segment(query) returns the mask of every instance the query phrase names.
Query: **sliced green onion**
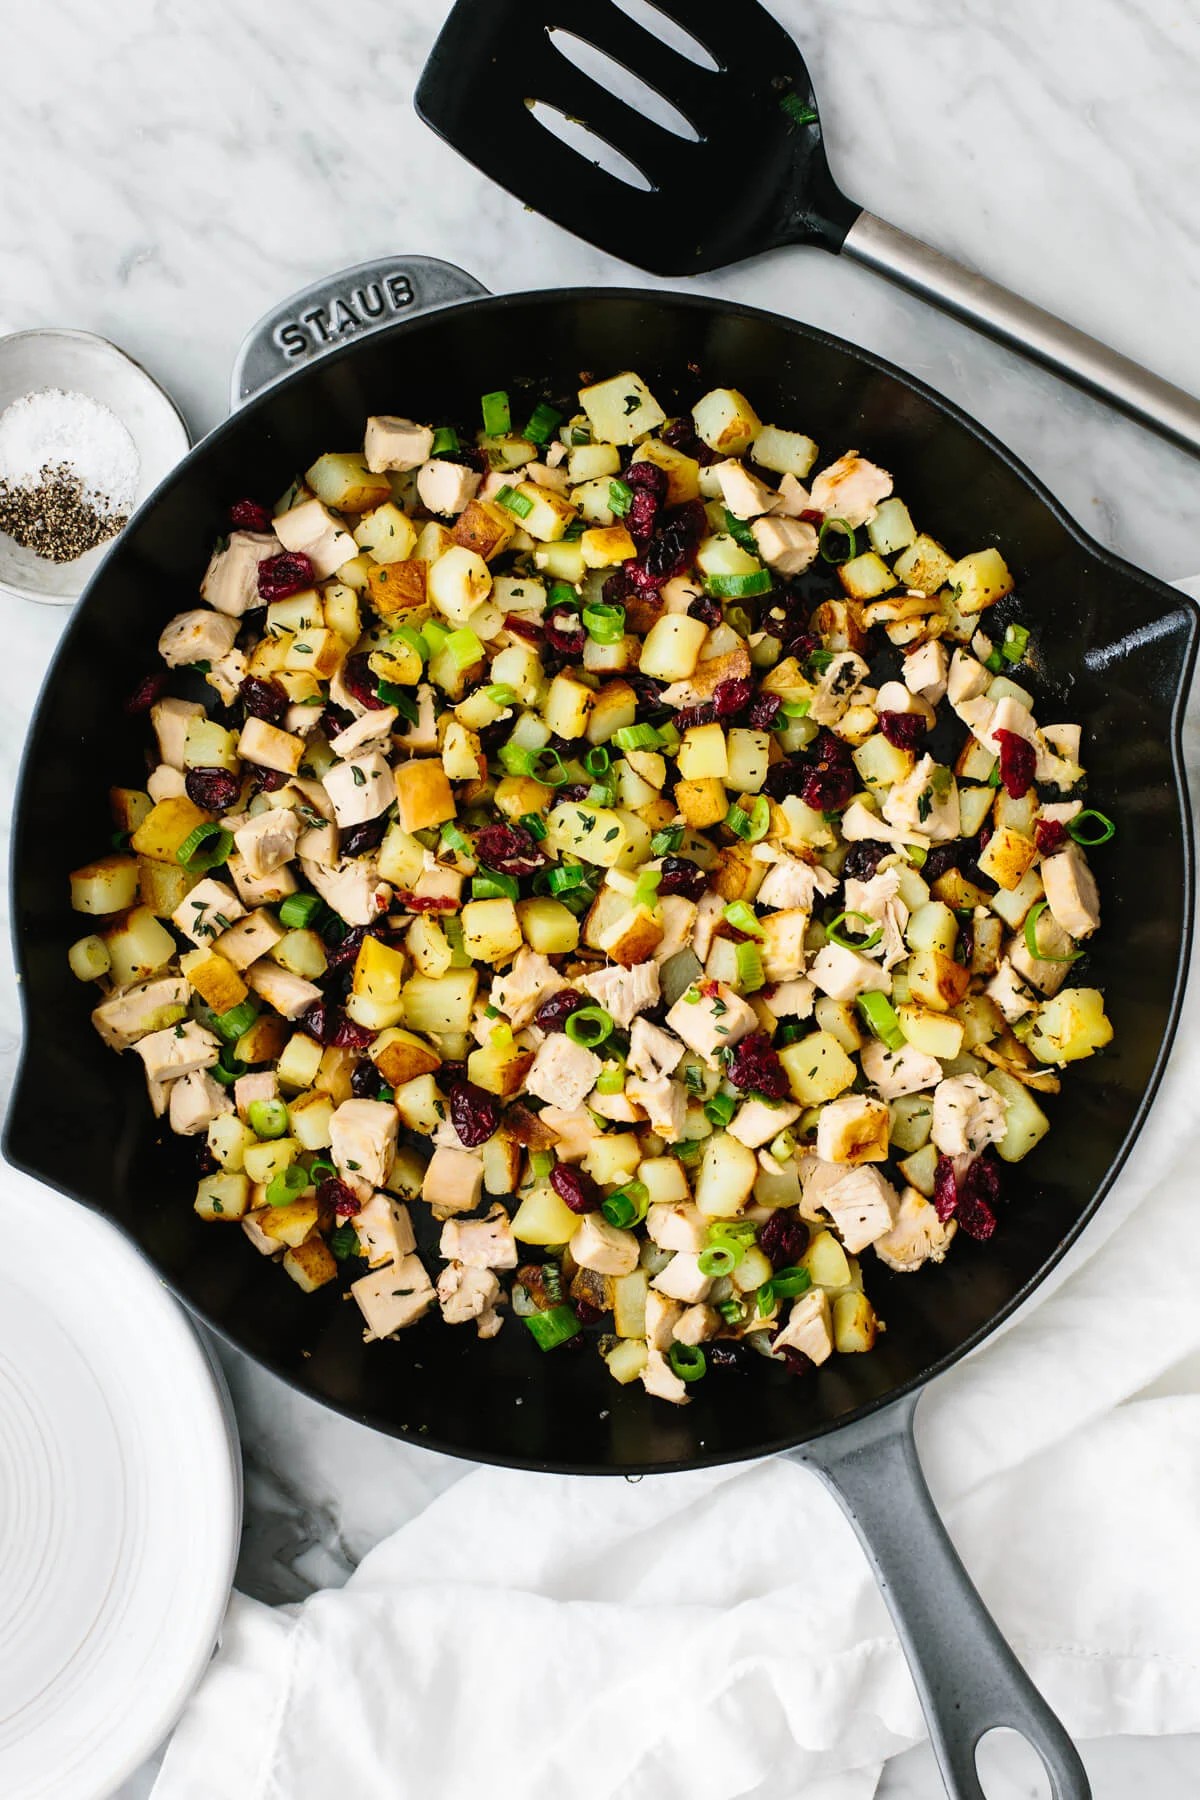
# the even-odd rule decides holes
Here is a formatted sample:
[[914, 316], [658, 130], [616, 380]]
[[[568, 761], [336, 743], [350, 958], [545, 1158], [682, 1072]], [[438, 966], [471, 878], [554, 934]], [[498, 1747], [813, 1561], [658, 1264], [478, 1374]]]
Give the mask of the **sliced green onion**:
[[441, 923], [443, 932], [451, 948], [453, 958], [452, 967], [467, 967], [471, 960], [465, 952], [463, 927], [460, 915], [451, 914], [442, 916]]
[[785, 719], [802, 719], [807, 717], [810, 711], [811, 701], [806, 699], [791, 701], [786, 701], [781, 704], [780, 713]]
[[536, 842], [540, 842], [546, 838], [548, 830], [545, 820], [537, 813], [528, 813], [520, 817], [519, 823]]
[[452, 632], [447, 639], [446, 645], [457, 667], [461, 670], [482, 659], [484, 652], [482, 643], [475, 632], [468, 627], [464, 627]]
[[782, 1132], [778, 1133], [769, 1145], [770, 1153], [775, 1160], [782, 1163], [788, 1162], [797, 1151], [797, 1143], [794, 1133], [789, 1129], [785, 1128]]
[[650, 844], [650, 852], [653, 857], [660, 857], [677, 852], [682, 843], [685, 828], [680, 825], [662, 829], [652, 836]]
[[738, 1258], [733, 1248], [725, 1245], [710, 1246], [699, 1254], [697, 1261], [697, 1267], [700, 1274], [710, 1278], [721, 1278], [729, 1275], [737, 1265]]
[[573, 425], [571, 429], [571, 442], [573, 446], [586, 445], [592, 441], [590, 430], [585, 426]]
[[[818, 546], [821, 556], [826, 562], [836, 565], [853, 559], [857, 553], [857, 539], [854, 529], [842, 518], [832, 518], [824, 520], [819, 533]], [[847, 540], [847, 547], [842, 554], [833, 553], [826, 547], [828, 537], [832, 532]]]
[[312, 1184], [311, 1175], [297, 1164], [291, 1164], [273, 1177], [266, 1190], [266, 1202], [272, 1206], [288, 1205], [306, 1191]]
[[209, 1074], [222, 1085], [228, 1087], [233, 1086], [240, 1077], [247, 1072], [248, 1065], [233, 1057], [227, 1065], [225, 1058], [227, 1052], [223, 1052], [220, 1060], [208, 1070]]
[[1002, 657], [1010, 664], [1020, 663], [1024, 658], [1028, 645], [1030, 633], [1028, 629], [1018, 625], [1010, 624], [1007, 628], [1001, 648]]
[[806, 1028], [797, 1018], [785, 1018], [779, 1023], [773, 1041], [774, 1048], [782, 1048], [797, 1041], [806, 1034]]
[[984, 665], [993, 675], [1001, 675], [1005, 667], [1005, 660], [999, 650], [993, 650], [985, 660]]
[[561, 895], [579, 887], [589, 884], [591, 877], [589, 869], [581, 864], [564, 864], [542, 872], [545, 886], [552, 895]]
[[708, 1243], [713, 1244], [726, 1242], [743, 1247], [748, 1247], [756, 1241], [758, 1228], [753, 1221], [734, 1219], [716, 1219], [709, 1225], [707, 1235]]
[[859, 995], [857, 1003], [859, 1010], [872, 1033], [894, 1052], [902, 1050], [907, 1042], [898, 1017], [889, 999], [879, 991]]
[[328, 1241], [331, 1252], [337, 1261], [345, 1261], [361, 1255], [362, 1251], [360, 1241], [352, 1223], [348, 1221], [338, 1227], [331, 1233]]
[[[842, 912], [825, 928], [827, 941], [839, 947], [856, 951], [864, 951], [874, 948], [883, 940], [883, 927], [863, 912], [848, 910]], [[843, 922], [851, 919], [860, 920], [868, 929], [867, 936], [856, 939], [848, 938], [842, 930]]]
[[707, 577], [705, 583], [707, 594], [718, 599], [738, 600], [763, 595], [772, 591], [773, 579], [768, 569], [736, 574], [712, 575]]
[[724, 512], [725, 531], [744, 549], [757, 556], [758, 546], [748, 523], [736, 517], [729, 509], [725, 507]]
[[633, 490], [624, 480], [614, 479], [609, 483], [609, 508], [617, 518], [626, 517], [633, 501]]
[[741, 942], [736, 945], [735, 950], [738, 986], [744, 995], [759, 991], [765, 984], [765, 971], [759, 946], [753, 942]]
[[557, 580], [551, 583], [549, 594], [549, 606], [551, 610], [558, 606], [566, 606], [575, 607], [578, 602], [578, 595], [575, 588], [569, 583]]
[[607, 1095], [614, 1095], [624, 1090], [626, 1073], [624, 1060], [619, 1060], [605, 1065], [596, 1081], [596, 1092]]
[[555, 1162], [551, 1151], [542, 1150], [532, 1152], [530, 1158], [530, 1171], [534, 1179], [538, 1181], [545, 1181], [550, 1175]]
[[765, 936], [764, 929], [752, 907], [743, 899], [726, 904], [723, 915], [726, 922], [745, 935], [754, 938], [761, 938]]
[[614, 1028], [614, 1019], [605, 1009], [597, 1005], [590, 1005], [574, 1011], [567, 1017], [564, 1028], [568, 1038], [578, 1045], [588, 1048], [594, 1048], [607, 1040]]
[[713, 1126], [721, 1130], [730, 1123], [738, 1104], [732, 1095], [719, 1092], [704, 1104], [705, 1115]]
[[681, 1140], [668, 1147], [666, 1153], [682, 1163], [685, 1168], [691, 1168], [700, 1161], [703, 1153], [703, 1142], [698, 1139]]
[[791, 1266], [776, 1272], [771, 1281], [770, 1285], [779, 1298], [795, 1298], [807, 1291], [811, 1285], [811, 1277], [806, 1269], [796, 1266]]
[[533, 510], [533, 501], [529, 496], [518, 493], [511, 485], [505, 484], [496, 492], [495, 499], [497, 504], [517, 517], [523, 519], [528, 517]]
[[673, 720], [669, 719], [661, 722], [657, 728], [661, 741], [661, 748], [672, 756], [676, 754], [682, 740], [677, 728]]
[[653, 727], [647, 724], [637, 724], [619, 728], [613, 735], [612, 742], [623, 751], [657, 750], [662, 742], [659, 732]]
[[676, 1341], [671, 1344], [668, 1353], [668, 1361], [673, 1371], [679, 1379], [687, 1383], [693, 1382], [703, 1377], [707, 1370], [707, 1361], [704, 1350], [699, 1346], [687, 1345]]
[[543, 402], [536, 406], [528, 421], [523, 434], [526, 440], [540, 446], [549, 442], [556, 430], [562, 423], [563, 415], [554, 408]]
[[[1116, 824], [1106, 815], [1095, 809], [1084, 809], [1067, 823], [1066, 829], [1075, 842], [1084, 847], [1093, 847], [1109, 842], [1116, 834]], [[1079, 829], [1087, 819], [1096, 821], [1099, 828], [1095, 835], [1089, 835]]]
[[509, 684], [497, 683], [486, 686], [483, 690], [485, 698], [493, 704], [503, 707], [509, 707], [516, 703], [518, 697], [515, 690]]
[[516, 878], [500, 873], [494, 872], [475, 876], [472, 881], [472, 898], [476, 900], [503, 898], [515, 901], [519, 896], [519, 886]]
[[1031, 909], [1025, 921], [1024, 932], [1025, 944], [1031, 956], [1045, 963], [1070, 964], [1079, 959], [1084, 953], [1081, 949], [1064, 956], [1051, 955], [1040, 950], [1037, 940], [1037, 925], [1048, 904], [1044, 899]]
[[409, 723], [417, 723], [419, 715], [417, 705], [412, 695], [403, 687], [380, 679], [377, 683], [377, 696], [387, 705], [394, 707]]
[[430, 658], [430, 645], [421, 632], [408, 625], [402, 625], [395, 628], [389, 635], [390, 641], [401, 643], [416, 653], [424, 664]]
[[258, 1015], [258, 1004], [253, 1000], [248, 998], [223, 1014], [214, 1016], [213, 1025], [219, 1036], [228, 1043], [235, 1043], [254, 1023]]
[[661, 870], [642, 870], [637, 878], [631, 904], [635, 910], [640, 907], [652, 909], [657, 906], [658, 890], [662, 877]]
[[717, 1303], [716, 1309], [725, 1323], [731, 1325], [738, 1325], [742, 1322], [744, 1314], [743, 1302], [731, 1298]]
[[500, 747], [497, 758], [508, 774], [528, 776], [547, 786], [554, 787], [563, 785], [571, 778], [558, 751], [548, 748], [534, 750], [510, 743]]
[[511, 429], [511, 411], [509, 397], [507, 391], [498, 391], [481, 396], [481, 409], [484, 431], [490, 438], [507, 434]]
[[449, 629], [440, 621], [432, 618], [425, 623], [423, 630], [423, 635], [427, 641], [431, 654], [437, 654], [445, 645], [450, 635]]
[[323, 903], [318, 897], [308, 894], [293, 894], [284, 899], [279, 909], [279, 921], [287, 930], [307, 928], [322, 911]]
[[597, 602], [584, 607], [582, 611], [582, 621], [591, 639], [598, 644], [605, 645], [617, 643], [624, 637], [626, 617], [624, 606]]
[[197, 825], [188, 835], [176, 853], [178, 863], [190, 870], [204, 872], [225, 863], [234, 846], [233, 835], [213, 820]]
[[454, 852], [467, 855], [471, 855], [471, 847], [468, 840], [458, 827], [452, 823], [447, 823], [442, 826], [441, 837], [441, 842]]
[[272, 1140], [285, 1136], [290, 1122], [286, 1104], [277, 1099], [261, 1099], [251, 1102], [247, 1112], [248, 1122], [258, 1139]]
[[615, 782], [594, 783], [589, 787], [586, 797], [586, 803], [597, 807], [610, 808], [615, 804], [616, 796], [616, 789]]
[[590, 775], [598, 778], [608, 773], [611, 765], [611, 758], [608, 749], [604, 746], [596, 746], [588, 751], [584, 758], [584, 767]]
[[460, 448], [460, 441], [456, 430], [450, 426], [436, 429], [431, 448], [431, 456], [436, 457], [449, 453], [457, 453]]
[[766, 836], [770, 823], [770, 804], [768, 799], [761, 794], [755, 797], [749, 813], [736, 803], [728, 810], [724, 823], [738, 838], [748, 842], [757, 842]]
[[644, 1183], [635, 1179], [608, 1195], [602, 1203], [601, 1211], [609, 1223], [619, 1228], [628, 1229], [640, 1223], [645, 1218], [649, 1208], [649, 1193]]
[[582, 1328], [579, 1320], [572, 1307], [561, 1305], [545, 1311], [539, 1311], [523, 1316], [523, 1321], [540, 1349], [548, 1351], [577, 1336]]

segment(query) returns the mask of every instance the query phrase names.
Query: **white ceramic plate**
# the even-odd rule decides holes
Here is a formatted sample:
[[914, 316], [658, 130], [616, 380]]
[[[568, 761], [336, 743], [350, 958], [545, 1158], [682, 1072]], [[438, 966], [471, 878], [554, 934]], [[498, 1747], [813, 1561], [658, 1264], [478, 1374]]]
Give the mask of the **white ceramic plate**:
[[224, 1385], [191, 1323], [149, 1266], [113, 1227], [72, 1202], [0, 1165], [0, 1239], [6, 1246], [0, 1274], [0, 1794], [7, 1800], [102, 1800], [163, 1740], [210, 1660], [232, 1582], [241, 1518], [241, 1462]]
[[[172, 400], [143, 368], [105, 338], [76, 330], [36, 329], [0, 338], [0, 413], [23, 395], [51, 387], [84, 393], [109, 408], [125, 425], [137, 448], [140, 464], [134, 507], [139, 506], [191, 447], [187, 426]], [[78, 597], [116, 538], [68, 564], [56, 564], [38, 557], [0, 532], [0, 588], [19, 598], [68, 604]]]

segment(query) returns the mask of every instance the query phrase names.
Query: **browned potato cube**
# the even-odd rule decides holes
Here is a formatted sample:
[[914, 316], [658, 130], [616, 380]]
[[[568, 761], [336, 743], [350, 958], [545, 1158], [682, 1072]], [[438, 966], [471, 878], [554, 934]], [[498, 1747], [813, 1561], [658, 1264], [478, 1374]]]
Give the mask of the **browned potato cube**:
[[411, 1032], [396, 1028], [390, 1028], [381, 1032], [370, 1046], [368, 1054], [386, 1083], [394, 1088], [420, 1075], [434, 1071], [441, 1066], [441, 1056], [425, 1039]]
[[403, 830], [411, 833], [455, 819], [456, 809], [451, 788], [440, 761], [421, 759], [403, 765], [395, 771], [395, 780], [399, 823]]
[[240, 975], [226, 959], [214, 950], [200, 948], [184, 955], [181, 959], [180, 966], [190, 985], [213, 1011], [220, 1014], [230, 1011], [246, 998], [248, 990]]
[[729, 803], [724, 785], [718, 777], [707, 777], [697, 781], [680, 780], [675, 786], [675, 802], [688, 824], [699, 831], [722, 821], [728, 812]]
[[472, 499], [456, 521], [451, 532], [454, 543], [473, 551], [487, 561], [500, 554], [510, 542], [516, 531], [516, 519], [494, 503]]
[[109, 791], [110, 810], [116, 830], [131, 832], [136, 830], [152, 809], [153, 802], [145, 791], [114, 786]]
[[201, 809], [184, 795], [159, 801], [135, 831], [130, 846], [137, 855], [178, 867], [178, 851], [196, 827], [212, 820], [213, 815]]
[[323, 1239], [315, 1234], [300, 1245], [287, 1249], [282, 1260], [284, 1269], [304, 1292], [311, 1292], [335, 1279], [337, 1275], [337, 1263]]
[[428, 565], [421, 561], [407, 560], [391, 564], [375, 566], [368, 571], [367, 586], [371, 603], [380, 615], [387, 617], [425, 605]]
[[286, 1022], [272, 1013], [261, 1014], [238, 1040], [234, 1050], [237, 1060], [253, 1065], [272, 1063], [281, 1055], [290, 1035], [290, 1030]]
[[138, 858], [138, 876], [139, 892], [142, 903], [159, 917], [168, 918], [174, 914], [201, 877], [198, 873], [186, 869], [179, 865], [172, 865], [145, 858]]
[[262, 1220], [262, 1228], [265, 1234], [277, 1242], [294, 1248], [301, 1245], [318, 1224], [319, 1207], [315, 1194], [308, 1194], [282, 1206], [270, 1206]]

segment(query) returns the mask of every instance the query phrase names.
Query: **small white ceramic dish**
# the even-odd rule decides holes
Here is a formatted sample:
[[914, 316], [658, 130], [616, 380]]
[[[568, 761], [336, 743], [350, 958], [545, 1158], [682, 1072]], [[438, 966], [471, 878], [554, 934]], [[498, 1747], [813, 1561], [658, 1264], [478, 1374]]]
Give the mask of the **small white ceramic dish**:
[[[186, 422], [168, 395], [141, 366], [104, 338], [80, 330], [35, 329], [0, 338], [0, 413], [21, 396], [51, 387], [80, 392], [107, 406], [123, 423], [133, 439], [141, 460], [134, 506], [140, 505], [191, 446]], [[115, 538], [68, 564], [56, 564], [38, 557], [0, 532], [0, 590], [20, 599], [62, 604], [73, 602], [81, 593]]]
[[6, 1800], [102, 1800], [145, 1760], [168, 1733], [211, 1659], [232, 1582], [241, 1523], [241, 1462], [225, 1387], [198, 1335], [150, 1266], [111, 1225], [82, 1207], [0, 1165], [0, 1232], [7, 1249], [0, 1275], [0, 1792]]

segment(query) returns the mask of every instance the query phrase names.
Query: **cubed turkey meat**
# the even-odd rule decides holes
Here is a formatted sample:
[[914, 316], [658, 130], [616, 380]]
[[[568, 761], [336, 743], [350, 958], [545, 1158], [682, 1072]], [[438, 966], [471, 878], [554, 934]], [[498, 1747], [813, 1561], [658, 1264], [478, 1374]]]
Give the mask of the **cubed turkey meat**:
[[633, 1073], [648, 1078], [660, 1075], [670, 1075], [678, 1065], [685, 1052], [683, 1044], [670, 1032], [639, 1017], [633, 1021], [627, 1065]]
[[212, 942], [243, 918], [246, 911], [235, 893], [226, 884], [207, 876], [193, 887], [171, 917], [175, 926], [196, 945], [203, 946]]
[[698, 1252], [679, 1251], [652, 1280], [651, 1287], [660, 1293], [689, 1305], [706, 1300], [712, 1289], [712, 1279], [701, 1272], [698, 1266]]
[[419, 497], [424, 507], [431, 513], [447, 516], [461, 514], [478, 492], [482, 478], [479, 473], [460, 464], [440, 459], [425, 461], [419, 472], [417, 483]]
[[114, 1050], [123, 1051], [151, 1033], [164, 1029], [164, 1013], [169, 1021], [175, 1009], [186, 1009], [190, 1000], [190, 987], [183, 976], [161, 976], [134, 984], [99, 1004], [91, 1014], [92, 1022], [104, 1042]]
[[852, 1094], [828, 1102], [821, 1107], [817, 1125], [816, 1154], [824, 1161], [841, 1164], [857, 1164], [887, 1160], [890, 1117], [886, 1103], [872, 1096]]
[[585, 1047], [575, 1043], [562, 1032], [554, 1032], [544, 1039], [526, 1076], [526, 1088], [529, 1093], [568, 1112], [579, 1108], [593, 1088], [603, 1066], [602, 1059]]
[[693, 1202], [657, 1202], [649, 1207], [646, 1222], [646, 1233], [651, 1242], [666, 1250], [700, 1252], [706, 1247], [708, 1240], [708, 1221]]
[[202, 1069], [171, 1082], [168, 1117], [171, 1130], [178, 1135], [193, 1136], [207, 1131], [214, 1119], [233, 1110], [233, 1102], [224, 1088]]
[[332, 868], [301, 858], [301, 871], [312, 887], [349, 926], [369, 925], [389, 906], [392, 896], [391, 886], [380, 879], [375, 857], [350, 858]]
[[885, 1102], [935, 1087], [942, 1078], [941, 1065], [937, 1059], [907, 1044], [895, 1052], [873, 1037], [866, 1042], [859, 1056], [863, 1075]]
[[932, 1142], [941, 1153], [948, 1156], [975, 1155], [1005, 1136], [1007, 1104], [998, 1092], [977, 1076], [965, 1075], [948, 1078], [940, 1082], [934, 1093], [933, 1106]]
[[814, 985], [830, 998], [841, 1001], [853, 1001], [864, 993], [875, 991], [890, 994], [892, 986], [891, 977], [879, 963], [857, 951], [828, 942], [814, 958], [809, 971], [810, 978]]
[[319, 500], [310, 497], [276, 517], [273, 524], [276, 535], [286, 550], [302, 553], [310, 558], [316, 578], [325, 579], [358, 554], [358, 547], [352, 536]]
[[[262, 907], [242, 917], [243, 909], [239, 900], [234, 924], [216, 938], [214, 947], [237, 969], [243, 970], [269, 953], [287, 934], [274, 915]], [[222, 916], [229, 917], [221, 907]], [[212, 923], [217, 923], [215, 911]]]
[[358, 752], [368, 747], [386, 746], [386, 742], [399, 715], [395, 708], [386, 707], [367, 711], [329, 741], [330, 747], [336, 756], [343, 759], [350, 759]]
[[646, 1296], [646, 1335], [648, 1343], [652, 1350], [666, 1352], [674, 1338], [674, 1329], [684, 1309], [681, 1303], [657, 1292], [651, 1287]]
[[751, 529], [760, 557], [770, 567], [785, 576], [797, 575], [808, 569], [816, 558], [819, 546], [819, 533], [809, 521], [777, 515], [756, 519]]
[[444, 1321], [451, 1326], [475, 1321], [479, 1337], [487, 1339], [496, 1335], [503, 1323], [499, 1310], [504, 1298], [499, 1280], [491, 1268], [466, 1266], [461, 1261], [451, 1261], [440, 1273], [437, 1285], [437, 1296]]
[[168, 667], [179, 668], [199, 661], [218, 662], [232, 649], [239, 628], [235, 619], [208, 607], [183, 612], [171, 619], [159, 637], [158, 646], [159, 654]]
[[908, 690], [933, 706], [938, 705], [947, 692], [948, 664], [946, 649], [940, 640], [933, 639], [905, 656], [902, 671], [903, 681]]
[[893, 482], [890, 474], [859, 455], [857, 451], [850, 450], [817, 474], [811, 485], [811, 507], [856, 529], [873, 520], [879, 503], [892, 493]]
[[653, 962], [644, 962], [628, 969], [613, 967], [598, 970], [580, 980], [578, 986], [610, 1014], [618, 1026], [628, 1030], [637, 1014], [656, 1006], [660, 997], [659, 969]]
[[687, 1109], [687, 1097], [683, 1089], [669, 1078], [659, 1075], [652, 1078], [632, 1075], [627, 1079], [625, 1091], [630, 1100], [644, 1110], [653, 1131], [671, 1143], [677, 1142], [682, 1136]]
[[584, 1215], [569, 1242], [570, 1254], [579, 1266], [603, 1275], [623, 1276], [631, 1273], [638, 1265], [640, 1245], [635, 1232], [615, 1227], [598, 1212], [592, 1212]]
[[220, 1042], [214, 1034], [195, 1022], [187, 1020], [142, 1037], [133, 1046], [137, 1055], [142, 1059], [148, 1079], [159, 1082], [170, 1081], [213, 1066], [219, 1060]]
[[252, 877], [260, 879], [270, 875], [293, 858], [302, 824], [295, 813], [284, 809], [270, 809], [250, 818], [234, 832], [238, 852]]
[[831, 893], [837, 885], [835, 878], [826, 870], [785, 854], [769, 867], [755, 897], [757, 906], [770, 909], [798, 909], [811, 913], [816, 898]]
[[709, 476], [717, 485], [726, 508], [738, 520], [750, 520], [768, 512], [775, 503], [777, 497], [775, 491], [756, 476], [741, 462], [734, 457], [710, 467]]
[[364, 1334], [365, 1341], [370, 1342], [387, 1337], [419, 1320], [429, 1311], [435, 1300], [435, 1291], [419, 1255], [409, 1254], [398, 1264], [389, 1264], [370, 1272], [351, 1284], [351, 1291], [362, 1312], [367, 1328]]
[[339, 1173], [357, 1194], [365, 1188], [372, 1192], [385, 1186], [395, 1153], [398, 1129], [398, 1116], [393, 1106], [380, 1101], [354, 1098], [341, 1102], [330, 1118], [330, 1153]]
[[430, 456], [434, 439], [434, 429], [401, 417], [388, 415], [372, 415], [367, 421], [364, 443], [364, 460], [372, 474], [390, 471], [406, 472], [419, 468]]
[[756, 1149], [770, 1141], [800, 1116], [801, 1108], [793, 1102], [772, 1103], [758, 1098], [751, 1098], [743, 1102], [728, 1126], [729, 1134], [748, 1147]]
[[832, 1179], [820, 1169], [812, 1171], [805, 1182], [806, 1199], [811, 1194], [816, 1202], [833, 1221], [847, 1251], [855, 1255], [890, 1229], [896, 1218], [899, 1202], [896, 1190], [874, 1166], [864, 1165], [840, 1171], [837, 1179]]
[[151, 722], [156, 738], [161, 762], [171, 768], [181, 772], [185, 769], [184, 756], [187, 732], [190, 724], [206, 716], [204, 707], [196, 703], [170, 697], [158, 701], [151, 707]]
[[527, 948], [518, 951], [510, 969], [494, 978], [490, 995], [490, 1004], [506, 1015], [515, 1031], [529, 1024], [542, 1001], [551, 994], [560, 991], [566, 983], [546, 956]]
[[364, 1254], [372, 1267], [388, 1261], [398, 1263], [417, 1246], [408, 1207], [386, 1192], [376, 1192], [353, 1217], [352, 1222]]
[[484, 1170], [481, 1156], [477, 1152], [438, 1146], [426, 1169], [422, 1187], [422, 1197], [434, 1210], [436, 1216], [443, 1219], [453, 1215], [472, 1211], [478, 1205], [482, 1191]]
[[1049, 911], [1060, 928], [1076, 940], [1089, 936], [1100, 925], [1100, 906], [1098, 888], [1083, 851], [1072, 843], [1042, 861], [1041, 872]]
[[484, 1218], [467, 1220], [455, 1218], [447, 1220], [442, 1229], [439, 1248], [443, 1258], [460, 1263], [471, 1269], [511, 1269], [517, 1266], [518, 1254], [509, 1216], [503, 1206], [497, 1203]]
[[793, 1302], [786, 1324], [773, 1340], [772, 1347], [775, 1353], [790, 1348], [808, 1357], [813, 1364], [821, 1365], [833, 1352], [832, 1320], [828, 1295], [821, 1289], [811, 1289]]
[[235, 531], [229, 535], [226, 546], [213, 554], [201, 583], [200, 596], [219, 612], [236, 619], [262, 604], [258, 589], [258, 567], [261, 562], [278, 554], [283, 546], [275, 534]]
[[650, 1395], [678, 1405], [690, 1404], [691, 1400], [686, 1385], [674, 1372], [662, 1351], [650, 1344], [646, 1364], [640, 1376], [645, 1391]]
[[724, 983], [703, 982], [694, 1001], [683, 995], [668, 1012], [665, 1024], [713, 1069], [720, 1066], [720, 1052], [732, 1046], [758, 1027], [757, 1017], [750, 1005]]
[[899, 1272], [914, 1272], [927, 1261], [942, 1262], [957, 1229], [955, 1221], [940, 1222], [934, 1205], [914, 1188], [906, 1187], [901, 1196], [895, 1222], [891, 1229], [875, 1240], [873, 1247], [876, 1254], [888, 1267]]
[[324, 784], [333, 806], [338, 827], [342, 829], [372, 820], [387, 810], [396, 797], [396, 785], [392, 770], [382, 751], [372, 750], [331, 768], [324, 778]]
[[245, 983], [285, 1019], [296, 1019], [322, 997], [320, 987], [266, 957], [250, 966], [243, 974]]

